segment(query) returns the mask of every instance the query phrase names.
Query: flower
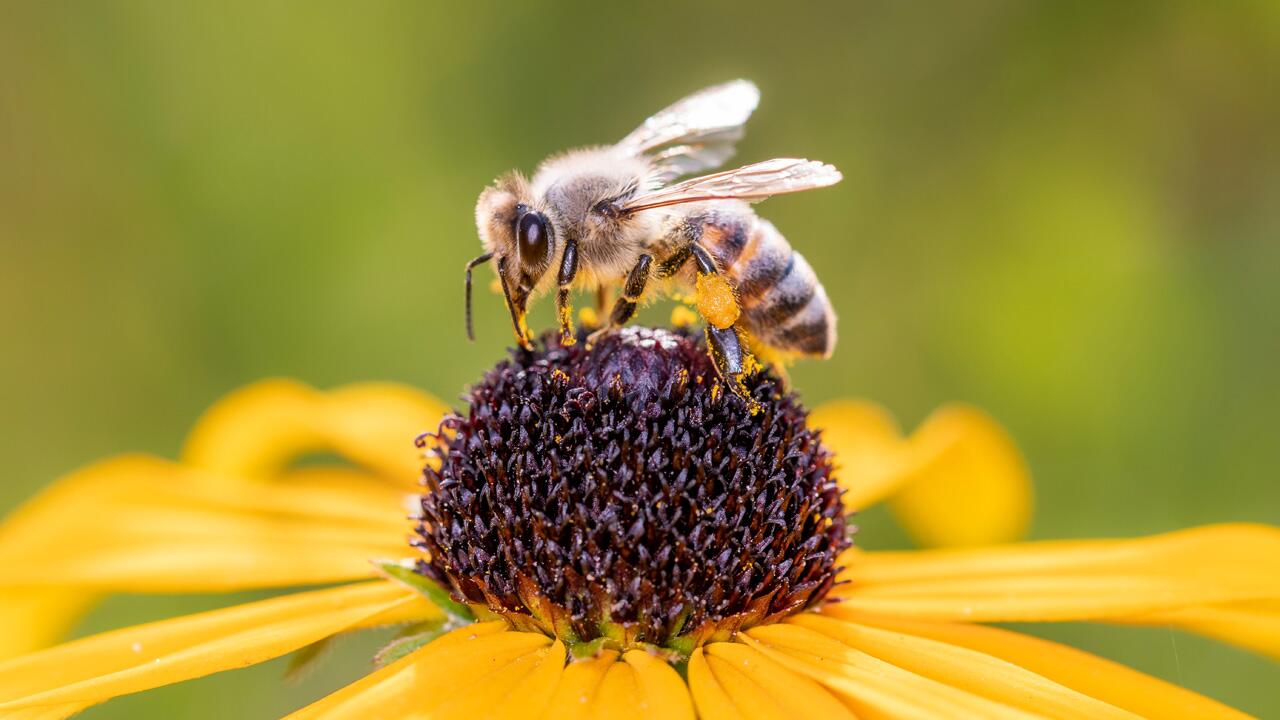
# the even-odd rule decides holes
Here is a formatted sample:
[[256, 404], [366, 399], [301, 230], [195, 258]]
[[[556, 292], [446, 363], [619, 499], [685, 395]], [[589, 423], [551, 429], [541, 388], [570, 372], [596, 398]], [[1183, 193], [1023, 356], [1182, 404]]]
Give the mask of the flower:
[[[109, 698], [264, 661], [359, 628], [398, 624], [407, 630], [381, 654], [377, 671], [295, 713], [296, 718], [509, 717], [1244, 717], [1210, 699], [1074, 649], [986, 625], [993, 622], [1085, 620], [1180, 627], [1280, 657], [1280, 531], [1261, 525], [1219, 525], [1139, 539], [1005, 543], [1021, 531], [1030, 503], [1021, 459], [1001, 429], [976, 409], [944, 408], [904, 439], [884, 412], [861, 402], [828, 405], [809, 415], [766, 374], [749, 385], [764, 411], [752, 416], [734, 395], [720, 392], [709, 364], [687, 335], [628, 329], [588, 352], [580, 345], [517, 352], [474, 387], [470, 411], [438, 423], [445, 408], [414, 391], [391, 385], [357, 385], [324, 394], [286, 380], [262, 383], [234, 394], [211, 409], [193, 431], [180, 464], [135, 455], [102, 462], [55, 483], [0, 525], [0, 620], [15, 631], [1, 637], [0, 715], [25, 718], [64, 717]], [[105, 633], [47, 648], [97, 597], [110, 592], [199, 592], [337, 584], [328, 587]], [[938, 549], [887, 553], [851, 546], [846, 510], [888, 498], [906, 527]], [[422, 490], [409, 433], [439, 424]], [[294, 466], [293, 459], [314, 451], [337, 452], [355, 467]], [[405, 562], [407, 534], [422, 551]]]

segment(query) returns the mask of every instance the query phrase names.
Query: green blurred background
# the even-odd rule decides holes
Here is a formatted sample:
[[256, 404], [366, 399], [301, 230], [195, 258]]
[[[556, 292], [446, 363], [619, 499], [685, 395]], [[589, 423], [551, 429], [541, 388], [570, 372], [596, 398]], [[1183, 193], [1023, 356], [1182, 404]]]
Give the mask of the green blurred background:
[[[478, 251], [472, 215], [476, 195], [495, 175], [569, 146], [617, 140], [648, 114], [692, 90], [737, 76], [756, 80], [764, 95], [738, 159], [791, 155], [829, 160], [847, 176], [836, 189], [772, 200], [760, 208], [819, 269], [842, 321], [835, 358], [794, 368], [795, 384], [810, 402], [849, 395], [879, 400], [911, 427], [941, 402], [967, 400], [993, 412], [1021, 442], [1038, 483], [1034, 537], [1127, 536], [1222, 520], [1280, 521], [1280, 4], [1263, 2], [666, 3], [521, 6], [496, 3], [131, 2], [5, 2], [0, 9], [0, 452], [6, 461], [0, 511], [11, 507], [57, 476], [98, 457], [132, 449], [174, 456], [192, 419], [222, 393], [263, 376], [292, 376], [322, 386], [369, 379], [404, 380], [452, 400], [511, 340], [500, 300], [480, 292], [475, 345], [462, 336], [461, 265]], [[1075, 643], [1263, 715], [1280, 716], [1275, 663], [1171, 630], [1060, 626], [1033, 631]], [[113, 702], [87, 717], [268, 717], [295, 707], [363, 671], [378, 638], [348, 640], [312, 677], [280, 691], [284, 661]], [[80, 633], [227, 603], [228, 598], [114, 598], [84, 622]], [[881, 511], [863, 516], [862, 545], [887, 548], [907, 542]]]

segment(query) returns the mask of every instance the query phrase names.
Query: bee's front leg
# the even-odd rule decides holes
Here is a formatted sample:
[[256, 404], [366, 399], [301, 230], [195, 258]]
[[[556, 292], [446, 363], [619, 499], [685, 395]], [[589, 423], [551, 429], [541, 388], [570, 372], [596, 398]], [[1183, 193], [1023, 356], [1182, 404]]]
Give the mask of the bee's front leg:
[[510, 313], [514, 331], [519, 345], [522, 349], [533, 350], [532, 338], [526, 323], [526, 311], [528, 296], [527, 292], [522, 291], [518, 294], [513, 294], [507, 278], [506, 259], [499, 259], [498, 268], [498, 274], [505, 302]]
[[637, 304], [644, 292], [649, 279], [652, 262], [652, 256], [643, 253], [630, 271], [623, 287], [622, 295], [615, 301], [608, 325], [593, 333], [587, 338], [587, 345], [589, 349], [601, 335], [630, 321], [637, 309]]
[[578, 268], [576, 243], [575, 239], [568, 239], [565, 245], [558, 274], [557, 313], [562, 344], [568, 346], [576, 343], [573, 325], [573, 310], [570, 293]]

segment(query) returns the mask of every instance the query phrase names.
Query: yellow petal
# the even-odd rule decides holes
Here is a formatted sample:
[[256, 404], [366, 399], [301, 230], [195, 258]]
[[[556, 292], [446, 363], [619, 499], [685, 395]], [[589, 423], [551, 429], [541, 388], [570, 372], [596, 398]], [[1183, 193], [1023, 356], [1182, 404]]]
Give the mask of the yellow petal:
[[0, 587], [55, 586], [138, 592], [203, 592], [335, 582], [373, 576], [369, 558], [411, 555], [405, 541], [408, 531], [400, 491], [356, 476], [344, 482], [332, 473], [299, 473], [283, 484], [233, 483], [213, 474], [150, 458], [126, 457], [100, 463], [57, 482], [7, 521], [0, 536]]
[[594, 696], [590, 716], [615, 720], [639, 720], [647, 716], [647, 708], [642, 707], [643, 701], [633, 667], [625, 662], [614, 662], [607, 669], [598, 691]]
[[843, 608], [830, 608], [823, 612], [854, 620], [860, 623], [973, 650], [1008, 662], [1089, 696], [1147, 718], [1160, 719], [1246, 720], [1246, 715], [1203, 696], [1078, 649], [1003, 629], [971, 624], [917, 621], [853, 612]]
[[277, 657], [348, 629], [395, 606], [418, 601], [417, 595], [390, 583], [373, 582], [297, 594], [96, 635], [0, 663], [0, 713], [21, 708], [94, 704], [114, 697], [254, 664]]
[[324, 438], [315, 428], [313, 420], [322, 402], [317, 391], [301, 383], [286, 379], [269, 379], [236, 390], [223, 397], [203, 413], [189, 434], [183, 453], [183, 462], [232, 475], [268, 476], [280, 471], [293, 457], [324, 449]]
[[1130, 624], [1174, 627], [1212, 637], [1243, 647], [1280, 660], [1280, 600], [1271, 599], [1190, 607], [1150, 614], [1132, 618], [1123, 618], [1116, 621]]
[[1240, 524], [1211, 526], [1133, 540], [1098, 540], [1042, 542], [974, 550], [942, 550], [901, 553], [852, 553], [844, 558], [850, 563], [842, 576], [851, 582], [838, 588], [836, 594], [847, 607], [884, 615], [940, 620], [987, 621], [1042, 621], [1119, 619], [1201, 605], [1280, 598], [1280, 530], [1265, 526]]
[[424, 431], [435, 431], [448, 408], [438, 400], [416, 389], [400, 384], [367, 382], [343, 386], [330, 392], [328, 398], [330, 427], [326, 433], [336, 451], [371, 469], [379, 470], [388, 477], [402, 480], [412, 488], [416, 488], [423, 466], [422, 452], [413, 441]]
[[732, 664], [708, 652], [704, 653], [707, 665], [719, 685], [735, 705], [740, 713], [748, 720], [775, 720], [786, 719], [782, 708], [772, 701], [763, 689], [733, 668]]
[[697, 709], [698, 717], [704, 720], [739, 720], [745, 717], [739, 710], [733, 700], [719, 682], [708, 664], [702, 648], [696, 648], [690, 656], [687, 672], [690, 693]]
[[235, 391], [211, 407], [201, 418], [189, 436], [183, 456], [186, 463], [235, 475], [266, 477], [274, 475], [296, 457], [310, 452], [333, 451], [390, 479], [407, 484], [417, 481], [422, 465], [421, 451], [414, 446], [414, 438], [423, 431], [435, 430], [446, 409], [438, 400], [411, 388], [388, 383], [368, 383], [347, 386], [325, 393], [291, 380], [266, 380]]
[[399, 720], [418, 711], [416, 691], [423, 683], [429, 683], [432, 677], [452, 679], [456, 688], [459, 678], [465, 678], [464, 672], [475, 669], [475, 665], [490, 666], [494, 657], [509, 660], [537, 648], [519, 633], [508, 633], [506, 623], [498, 621], [477, 624], [453, 630], [407, 656], [289, 715], [287, 720], [311, 720], [317, 718], [361, 718], [365, 720]]
[[556, 640], [549, 648], [536, 668], [517, 685], [507, 697], [493, 707], [492, 717], [498, 720], [526, 720], [530, 718], [539, 717], [546, 711], [565, 668], [566, 649], [561, 641]]
[[813, 410], [809, 417], [809, 425], [822, 431], [822, 443], [832, 451], [837, 479], [845, 492], [844, 501], [849, 510], [860, 510], [871, 506], [897, 491], [905, 480], [903, 469], [906, 463], [906, 449], [898, 425], [889, 412], [880, 406], [862, 401], [842, 400], [824, 404]]
[[886, 499], [904, 527], [922, 544], [940, 546], [973, 546], [1013, 540], [1024, 534], [1031, 512], [1031, 486], [1026, 466], [1015, 444], [999, 424], [978, 410], [963, 406], [946, 406], [934, 412], [909, 438], [903, 439], [891, 415], [881, 407], [869, 403], [842, 401], [819, 406], [810, 416], [810, 425], [823, 429], [823, 441], [833, 452], [846, 506], [856, 511]]
[[[96, 603], [96, 595], [79, 590], [54, 586], [4, 586], [0, 583], [0, 642], [0, 660], [49, 646], [59, 641], [83, 614]], [[79, 511], [66, 509], [75, 506], [78, 486], [65, 480], [48, 488], [13, 511], [0, 522], [0, 577], [7, 563], [53, 540], [67, 541], [67, 532], [82, 530], [85, 519], [83, 506]]]
[[1132, 713], [1087, 696], [1006, 661], [980, 652], [934, 640], [859, 624], [848, 620], [806, 613], [787, 620], [793, 624], [808, 628], [902, 669], [1013, 707], [1055, 718], [1085, 720], [1110, 718], [1114, 720], [1138, 720]]
[[752, 628], [740, 640], [793, 671], [809, 676], [835, 694], [861, 718], [919, 718], [988, 720], [998, 718], [1025, 720], [1038, 716], [894, 666], [813, 631], [789, 623]]
[[[777, 707], [783, 717], [820, 717], [835, 720], [854, 717], [852, 713], [833, 696], [812, 679], [793, 672], [772, 660], [755, 649], [737, 642], [722, 642], [706, 645], [705, 652], [709, 659], [718, 659], [731, 666], [733, 670], [761, 690], [771, 699], [769, 704]], [[740, 695], [729, 693], [746, 715], [751, 716], [747, 708], [742, 707]], [[716, 674], [719, 678], [721, 674], [717, 669]]]
[[642, 716], [658, 720], [687, 718], [691, 720], [694, 716], [692, 700], [686, 683], [669, 663], [647, 652], [635, 649], [624, 654], [623, 659], [634, 671], [644, 712]]
[[[548, 657], [549, 649], [544, 646], [514, 657], [509, 663], [479, 676], [466, 678], [466, 682], [452, 692], [448, 692], [419, 704], [422, 715], [434, 718], [456, 718], [463, 720], [480, 717], [490, 717], [495, 707], [509, 699]], [[451, 668], [437, 666], [436, 671], [444, 675], [452, 672]], [[558, 657], [549, 660], [563, 664], [563, 653]]]
[[924, 546], [976, 546], [1010, 541], [1024, 537], [1032, 512], [1032, 488], [1027, 467], [1016, 445], [1000, 425], [983, 412], [965, 406], [948, 406], [935, 411], [908, 441], [910, 459], [908, 477], [896, 494], [890, 498], [890, 507], [906, 530]]
[[9, 712], [4, 715], [5, 720], [60, 720], [75, 714], [85, 709], [88, 705], [78, 704], [30, 708]]
[[593, 704], [607, 672], [617, 662], [618, 652], [607, 650], [602, 652], [596, 657], [570, 663], [564, 670], [543, 717], [559, 720], [573, 720], [596, 717], [592, 713]]
[[96, 601], [95, 596], [69, 588], [39, 587], [4, 588], [0, 595], [0, 629], [0, 660], [31, 652], [54, 644], [64, 637], [75, 623]]

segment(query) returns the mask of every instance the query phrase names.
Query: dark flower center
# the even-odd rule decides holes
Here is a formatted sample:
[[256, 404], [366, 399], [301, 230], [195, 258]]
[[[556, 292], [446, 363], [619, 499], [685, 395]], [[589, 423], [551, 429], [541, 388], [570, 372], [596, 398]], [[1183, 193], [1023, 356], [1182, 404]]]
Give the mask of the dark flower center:
[[628, 648], [643, 643], [682, 650], [814, 606], [834, 584], [837, 555], [850, 543], [828, 452], [805, 423], [806, 411], [766, 370], [746, 383], [762, 410], [755, 414], [720, 382], [702, 344], [687, 333], [631, 327], [606, 336], [589, 352], [582, 342], [566, 347], [547, 337], [532, 351], [516, 351], [471, 389], [469, 411], [446, 418], [436, 439], [441, 464], [426, 469], [418, 545], [430, 554], [418, 571], [448, 587], [457, 599], [511, 620], [520, 629], [536, 629], [574, 643], [602, 642]]

